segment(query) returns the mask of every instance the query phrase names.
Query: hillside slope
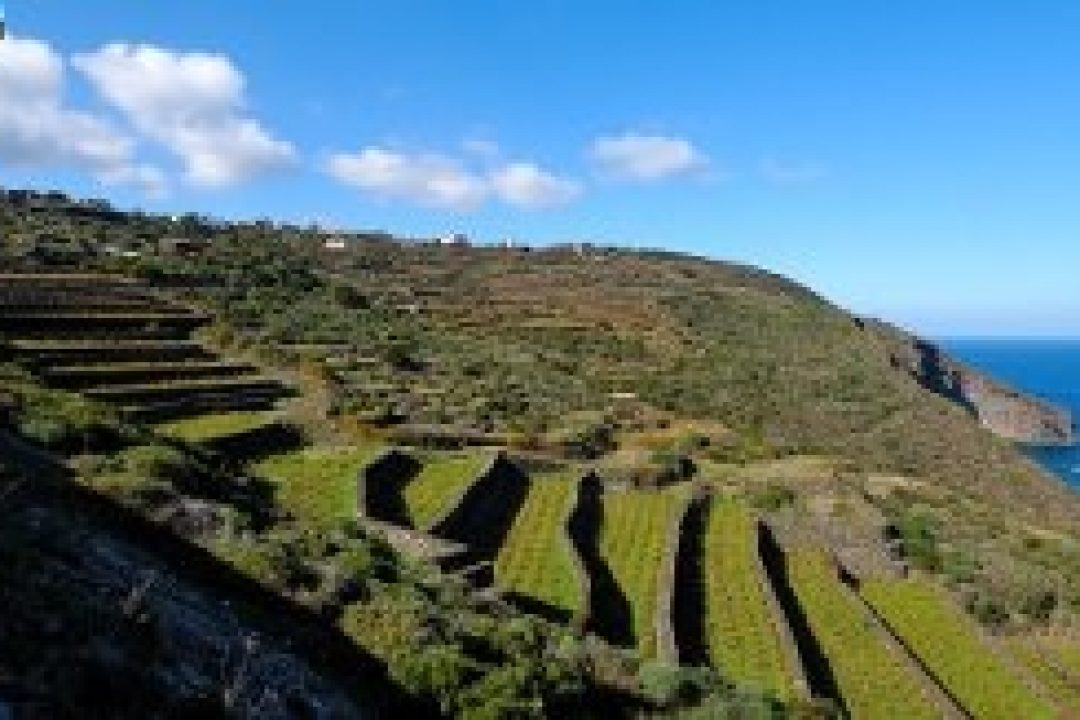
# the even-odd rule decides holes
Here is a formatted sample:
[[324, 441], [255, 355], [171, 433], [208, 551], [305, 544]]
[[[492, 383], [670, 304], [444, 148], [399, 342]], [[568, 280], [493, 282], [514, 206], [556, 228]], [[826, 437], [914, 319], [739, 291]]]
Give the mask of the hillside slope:
[[[528, 569], [574, 566], [587, 630], [647, 661], [673, 624], [656, 608], [691, 607], [694, 622], [673, 622], [677, 646], [716, 599], [702, 595], [698, 556], [672, 563], [680, 548], [700, 556], [705, 541], [686, 536], [686, 513], [655, 503], [659, 493], [736, 500], [746, 527], [727, 536], [748, 555], [734, 566], [748, 588], [769, 588], [771, 615], [785, 617], [814, 694], [845, 705], [892, 701], [858, 686], [864, 669], [843, 651], [849, 642], [875, 649], [884, 637], [897, 671], [941, 701], [946, 681], [921, 669], [902, 637], [888, 640], [889, 624], [855, 638], [850, 622], [871, 612], [859, 588], [865, 581], [899, 594], [895, 580], [910, 572], [946, 590], [942, 618], [962, 607], [994, 635], [1067, 634], [1080, 615], [1080, 498], [1027, 459], [1004, 435], [1063, 441], [1071, 436], [1071, 420], [960, 365], [917, 338], [850, 314], [798, 284], [756, 268], [673, 254], [578, 246], [539, 250], [436, 245], [375, 234], [348, 236], [343, 249], [315, 230], [261, 223], [233, 224], [120, 213], [57, 196], [7, 195], [0, 209], [4, 246], [0, 269], [26, 273], [33, 285], [49, 274], [96, 273], [135, 279], [169, 307], [185, 307], [182, 333], [160, 319], [115, 312], [102, 296], [90, 327], [126, 323], [133, 336], [163, 352], [152, 369], [135, 359], [146, 348], [123, 347], [124, 367], [109, 365], [122, 349], [97, 347], [89, 364], [69, 362], [34, 342], [80, 323], [70, 311], [44, 308], [41, 295], [25, 310], [10, 296], [3, 317], [8, 356], [32, 355], [41, 381], [80, 389], [141, 421], [137, 405], [199, 393], [200, 412], [238, 389], [228, 374], [289, 378], [297, 386], [286, 411], [312, 448], [271, 448], [269, 460], [243, 469], [258, 476], [225, 498], [273, 532], [210, 527], [203, 540], [290, 596], [317, 603], [404, 680], [461, 712], [499, 687], [532, 700], [581, 678], [578, 663], [555, 663], [569, 674], [540, 682], [531, 675], [579, 639], [521, 619], [517, 626], [546, 638], [518, 657], [519, 638], [496, 636], [498, 650], [476, 650], [476, 636], [490, 633], [486, 593], [464, 602], [453, 582], [436, 595], [367, 578], [369, 597], [323, 597], [339, 569], [326, 557], [337, 544], [298, 539], [366, 514], [364, 496], [388, 513], [371, 517], [407, 553], [441, 547], [422, 531], [465, 545], [471, 584], [506, 543]], [[67, 450], [103, 490], [155, 506], [168, 482], [117, 481], [113, 464], [86, 451], [77, 432]], [[538, 524], [548, 543], [526, 542], [511, 526], [543, 472], [575, 485], [555, 488]], [[656, 669], [637, 660], [603, 680], [641, 701], [643, 689], [626, 676]], [[258, 557], [267, 549], [301, 565], [281, 578]], [[184, 505], [189, 489], [208, 494], [206, 486], [173, 480], [166, 500]], [[565, 615], [538, 598], [524, 598], [523, 609], [556, 621]], [[816, 575], [790, 573], [785, 558], [820, 557]], [[645, 551], [654, 561], [644, 573], [628, 573], [622, 559]], [[498, 447], [496, 471], [474, 472], [488, 452], [473, 445]], [[513, 680], [492, 659], [502, 653], [522, 662]], [[202, 353], [173, 363], [178, 339]], [[421, 504], [438, 522], [405, 520]], [[138, 454], [124, 454], [125, 472], [141, 473]], [[604, 649], [585, 664], [618, 665]], [[427, 662], [457, 678], [448, 689]], [[578, 687], [564, 702], [591, 701]], [[408, 459], [402, 467], [380, 464], [387, 456]], [[269, 516], [247, 506], [272, 501]], [[203, 372], [216, 379], [206, 399]], [[357, 489], [370, 481], [382, 498]], [[65, 353], [88, 352], [66, 341]]]

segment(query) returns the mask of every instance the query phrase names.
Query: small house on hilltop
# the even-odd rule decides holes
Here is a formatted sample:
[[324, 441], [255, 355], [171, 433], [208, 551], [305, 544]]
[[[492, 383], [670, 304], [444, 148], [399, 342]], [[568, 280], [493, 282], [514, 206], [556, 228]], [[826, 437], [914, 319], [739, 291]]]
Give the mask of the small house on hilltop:
[[444, 235], [439, 238], [439, 244], [446, 246], [465, 246], [469, 245], [469, 239], [467, 235], [455, 232]]
[[324, 249], [332, 251], [341, 251], [345, 250], [347, 246], [344, 238], [340, 236], [332, 236], [324, 239], [323, 246]]

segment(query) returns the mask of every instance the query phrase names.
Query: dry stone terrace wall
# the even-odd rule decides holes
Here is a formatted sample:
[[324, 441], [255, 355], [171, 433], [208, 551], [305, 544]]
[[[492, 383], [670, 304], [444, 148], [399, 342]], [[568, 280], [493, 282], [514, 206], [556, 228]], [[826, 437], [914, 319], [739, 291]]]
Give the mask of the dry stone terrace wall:
[[835, 557], [831, 557], [837, 576], [845, 590], [858, 604], [869, 618], [872, 625], [883, 638], [884, 642], [912, 673], [928, 698], [938, 705], [944, 717], [952, 719], [970, 719], [974, 717], [965, 709], [959, 700], [916, 653], [910, 645], [866, 599], [858, 592], [859, 580], [848, 571]]
[[357, 482], [357, 511], [363, 517], [371, 518], [406, 528], [411, 528], [411, 522], [403, 498], [402, 489], [419, 471], [421, 464], [415, 458], [399, 449], [389, 449], [361, 470]]
[[574, 569], [578, 585], [578, 593], [581, 603], [580, 609], [571, 620], [572, 627], [583, 633], [590, 624], [590, 612], [593, 592], [591, 578], [582, 549], [588, 541], [590, 520], [589, 509], [586, 505], [583, 487], [589, 484], [598, 482], [598, 478], [590, 473], [576, 483], [573, 488], [570, 509], [563, 527], [563, 534]]
[[211, 362], [183, 362], [179, 363], [158, 362], [146, 364], [99, 366], [56, 366], [41, 370], [41, 376], [51, 386], [64, 389], [79, 390], [90, 388], [112, 380], [135, 384], [143, 384], [219, 378], [235, 378], [252, 373], [256, 369], [247, 363]]
[[577, 505], [568, 524], [568, 529], [583, 568], [582, 577], [587, 579], [587, 593], [584, 597], [585, 613], [582, 619], [583, 629], [616, 644], [630, 645], [634, 638], [630, 604], [615, 579], [610, 568], [600, 552], [600, 533], [603, 520], [603, 482], [597, 474], [591, 472], [579, 483]]
[[303, 445], [305, 438], [301, 429], [287, 422], [274, 421], [261, 426], [230, 434], [215, 437], [204, 442], [207, 447], [237, 463], [248, 463], [263, 459], [275, 454], [297, 449]]
[[[791, 672], [796, 691], [806, 697], [816, 693], [811, 683], [804, 657], [795, 635], [796, 625], [789, 615], [785, 605], [794, 598], [791, 588], [788, 584], [782, 590], [774, 584], [774, 579], [766, 562], [766, 557], [775, 562], [777, 558], [774, 551], [779, 548], [771, 531], [763, 521], [759, 520], [757, 528], [758, 535], [754, 557], [754, 566], [760, 586], [764, 589], [766, 601], [775, 621], [785, 659]], [[805, 624], [805, 619], [800, 610], [798, 614], [801, 622]], [[786, 583], [786, 564], [783, 578]]]
[[767, 523], [759, 520], [758, 527], [758, 554], [760, 558], [765, 588], [775, 603], [776, 616], [781, 622], [781, 639], [787, 655], [794, 660], [797, 683], [800, 674], [805, 678], [806, 686], [814, 697], [829, 699], [843, 710], [843, 700], [831, 664], [812, 631], [809, 622], [789, 580], [786, 553]]
[[700, 489], [697, 488], [684, 499], [669, 530], [665, 555], [661, 566], [657, 594], [656, 610], [654, 621], [659, 659], [672, 664], [678, 664], [680, 659], [680, 650], [677, 637], [675, 615], [677, 604], [675, 600], [677, 573], [681, 552], [693, 552], [689, 542], [684, 536], [687, 530], [687, 519], [694, 504], [702, 501], [704, 496]]
[[524, 471], [509, 459], [505, 453], [499, 452], [488, 465], [463, 491], [457, 500], [449, 504], [442, 514], [431, 523], [430, 531], [433, 536], [468, 545], [478, 560], [494, 560], [504, 542], [516, 515], [524, 501], [528, 490], [528, 480]]
[[680, 664], [692, 666], [708, 665], [710, 661], [707, 641], [705, 587], [705, 534], [711, 497], [703, 485], [698, 492], [689, 499], [680, 527], [673, 585], [671, 620]]
[[42, 368], [100, 363], [144, 363], [189, 361], [202, 362], [213, 360], [214, 355], [195, 343], [184, 341], [139, 341], [119, 342], [114, 340], [90, 341], [77, 341], [57, 339], [44, 341], [16, 340], [8, 342], [6, 347], [0, 347], [0, 359], [14, 359]]

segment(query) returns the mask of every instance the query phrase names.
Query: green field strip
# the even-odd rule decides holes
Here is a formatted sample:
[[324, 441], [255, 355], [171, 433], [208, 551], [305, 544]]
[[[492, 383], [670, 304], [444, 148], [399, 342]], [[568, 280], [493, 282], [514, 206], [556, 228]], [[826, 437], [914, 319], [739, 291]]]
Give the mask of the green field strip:
[[603, 517], [600, 535], [600, 552], [630, 605], [631, 621], [637, 648], [644, 658], [656, 658], [658, 651], [655, 624], [660, 575], [664, 558], [671, 549], [668, 544], [671, 525], [675, 522], [680, 505], [680, 492], [672, 489], [655, 492], [605, 492], [603, 499]]
[[254, 467], [257, 472], [275, 484], [277, 502], [300, 520], [314, 523], [322, 526], [356, 518], [357, 512], [357, 482], [360, 471], [384, 450], [382, 445], [308, 448], [294, 452], [274, 456], [262, 461]]
[[952, 603], [942, 590], [923, 580], [913, 579], [900, 581], [871, 581], [862, 586], [862, 594], [867, 600], [955, 698], [976, 720], [1049, 720], [1055, 717], [1053, 710], [1022, 683], [983, 640], [975, 623]]
[[832, 564], [824, 554], [816, 551], [797, 551], [788, 556], [789, 577], [799, 602], [805, 612], [811, 628], [830, 664], [845, 705], [852, 720], [876, 720], [880, 718], [941, 718], [941, 712], [923, 693], [918, 680], [902, 659], [886, 645], [868, 617], [866, 609], [841, 583]]
[[746, 506], [734, 499], [713, 498], [705, 530], [703, 567], [705, 588], [705, 625], [710, 659], [728, 678], [773, 691], [782, 696], [791, 696], [795, 686], [793, 672], [785, 658], [780, 632], [767, 600], [762, 573], [758, 570], [756, 520]]
[[566, 473], [536, 475], [530, 478], [527, 496], [496, 559], [495, 566], [496, 584], [503, 590], [536, 600], [573, 615], [582, 609], [585, 600], [580, 597], [580, 585], [571, 555], [572, 550], [566, 532], [566, 522], [571, 510], [578, 476]]
[[419, 473], [404, 487], [403, 496], [406, 508], [414, 527], [424, 529], [428, 528], [454, 500], [458, 499], [491, 459], [490, 453], [475, 452], [445, 457], [434, 456], [424, 463]]
[[1076, 676], [1054, 656], [1053, 652], [1046, 648], [1036, 638], [1017, 637], [1007, 639], [1001, 643], [1017, 666], [1023, 668], [1045, 693], [1061, 710], [1080, 709], [1080, 679]]
[[165, 422], [156, 426], [156, 430], [165, 435], [190, 442], [202, 442], [247, 432], [267, 425], [279, 417], [278, 413], [267, 411], [236, 411], [238, 412], [215, 413]]

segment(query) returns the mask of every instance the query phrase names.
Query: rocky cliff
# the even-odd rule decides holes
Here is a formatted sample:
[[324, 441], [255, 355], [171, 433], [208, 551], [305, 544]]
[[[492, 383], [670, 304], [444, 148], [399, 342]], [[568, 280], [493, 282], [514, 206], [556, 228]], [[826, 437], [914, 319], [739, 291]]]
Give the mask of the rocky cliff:
[[881, 326], [889, 342], [894, 365], [911, 373], [924, 387], [965, 407], [984, 426], [999, 436], [1025, 444], [1052, 445], [1073, 444], [1076, 440], [1071, 412], [1044, 400], [1021, 392], [947, 355], [938, 346], [894, 328]]

